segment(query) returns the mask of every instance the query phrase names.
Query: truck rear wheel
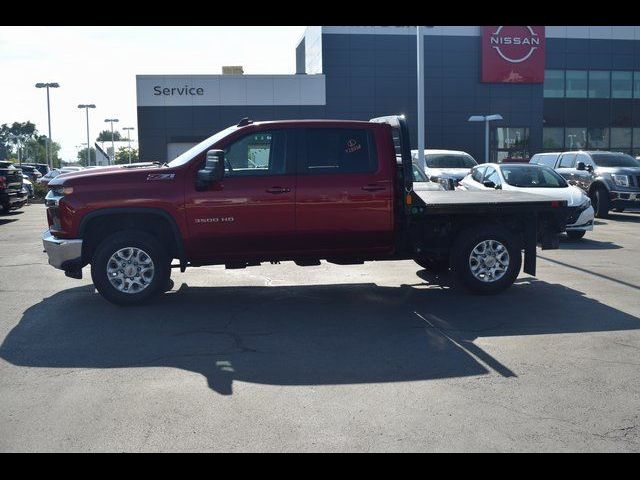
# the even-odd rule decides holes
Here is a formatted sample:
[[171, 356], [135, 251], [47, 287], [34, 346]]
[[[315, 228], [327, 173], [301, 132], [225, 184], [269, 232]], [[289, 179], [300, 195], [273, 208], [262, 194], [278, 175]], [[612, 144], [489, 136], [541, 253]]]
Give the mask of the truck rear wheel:
[[128, 230], [115, 233], [108, 237], [96, 248], [91, 264], [91, 274], [94, 285], [102, 296], [110, 302], [120, 305], [132, 305], [144, 303], [156, 295], [164, 292], [169, 284], [170, 278], [170, 259], [165, 249], [158, 240], [146, 232], [134, 230]]
[[504, 228], [497, 226], [487, 226], [461, 232], [454, 243], [451, 253], [451, 264], [456, 282], [474, 293], [485, 294], [493, 294], [501, 292], [513, 284], [520, 271], [522, 260], [520, 241]]

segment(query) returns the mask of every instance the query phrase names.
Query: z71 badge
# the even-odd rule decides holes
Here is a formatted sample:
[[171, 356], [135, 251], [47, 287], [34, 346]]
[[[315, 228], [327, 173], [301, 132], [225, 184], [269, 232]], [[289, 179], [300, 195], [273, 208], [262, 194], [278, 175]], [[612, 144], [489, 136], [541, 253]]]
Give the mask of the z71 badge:
[[196, 218], [195, 221], [196, 224], [205, 223], [217, 223], [234, 222], [234, 217], [214, 217], [210, 218]]

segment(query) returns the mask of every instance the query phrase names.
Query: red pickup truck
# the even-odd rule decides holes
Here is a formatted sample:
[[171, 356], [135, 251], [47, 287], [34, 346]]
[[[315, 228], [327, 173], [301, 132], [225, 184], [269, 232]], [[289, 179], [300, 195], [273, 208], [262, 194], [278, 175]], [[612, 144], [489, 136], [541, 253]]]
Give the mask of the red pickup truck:
[[228, 268], [243, 268], [266, 262], [292, 261], [301, 266], [319, 265], [321, 259], [338, 264], [360, 264], [367, 261], [412, 259], [430, 271], [451, 269], [459, 283], [478, 293], [496, 293], [510, 286], [519, 274], [524, 250], [524, 272], [535, 274], [536, 246], [558, 248], [558, 234], [565, 229], [566, 203], [534, 195], [498, 191], [489, 193], [414, 190], [408, 129], [403, 116], [391, 116], [365, 121], [310, 120], [253, 122], [247, 119], [214, 135], [167, 163], [143, 163], [63, 174], [51, 180], [46, 201], [49, 229], [42, 236], [49, 263], [74, 278], [82, 278], [81, 268], [90, 263], [93, 283], [106, 300], [119, 304], [137, 304], [169, 289], [171, 268], [223, 264]]

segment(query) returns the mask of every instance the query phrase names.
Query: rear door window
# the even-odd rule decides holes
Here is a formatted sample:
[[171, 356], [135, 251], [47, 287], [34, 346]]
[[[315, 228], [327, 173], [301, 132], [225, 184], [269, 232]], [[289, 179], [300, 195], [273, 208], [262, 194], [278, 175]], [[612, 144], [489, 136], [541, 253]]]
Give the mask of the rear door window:
[[300, 158], [299, 173], [304, 174], [317, 174], [372, 173], [378, 169], [378, 163], [373, 133], [368, 129], [334, 128], [308, 128], [306, 132], [306, 158]]

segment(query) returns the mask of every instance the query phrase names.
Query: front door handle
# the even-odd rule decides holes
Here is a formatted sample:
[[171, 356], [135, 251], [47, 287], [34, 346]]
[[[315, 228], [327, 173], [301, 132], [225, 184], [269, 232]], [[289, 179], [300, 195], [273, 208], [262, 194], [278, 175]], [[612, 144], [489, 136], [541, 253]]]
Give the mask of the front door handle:
[[367, 191], [372, 191], [370, 192], [377, 191], [385, 190], [387, 188], [386, 187], [379, 185], [366, 185], [362, 187], [362, 190]]
[[275, 186], [267, 189], [266, 190], [267, 193], [275, 194], [288, 193], [291, 191], [290, 188], [284, 187]]

